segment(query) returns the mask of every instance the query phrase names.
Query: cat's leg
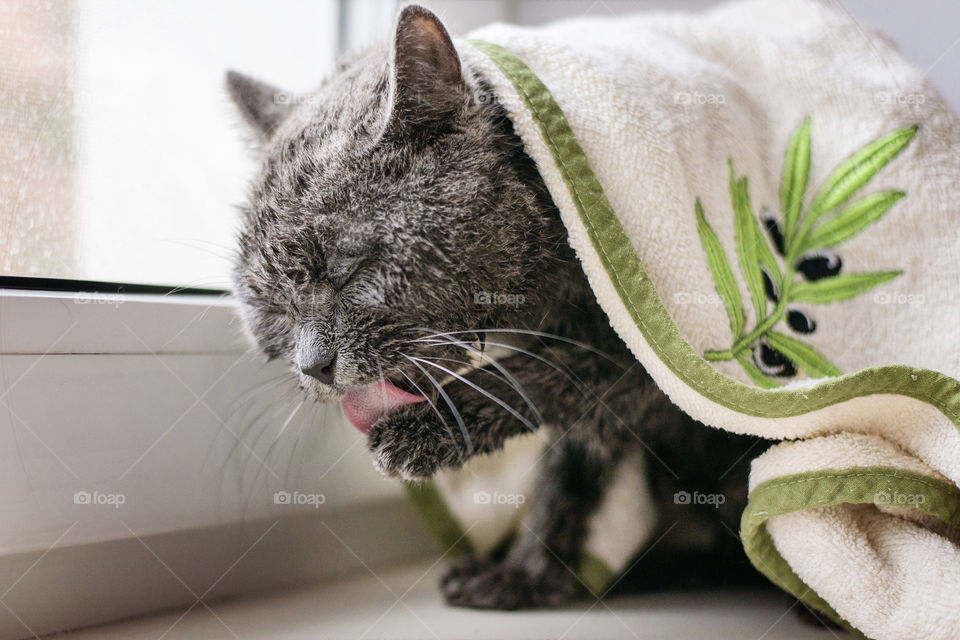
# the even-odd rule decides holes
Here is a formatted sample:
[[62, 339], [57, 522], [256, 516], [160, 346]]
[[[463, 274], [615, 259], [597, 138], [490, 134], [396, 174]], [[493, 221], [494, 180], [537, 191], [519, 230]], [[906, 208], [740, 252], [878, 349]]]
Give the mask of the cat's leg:
[[[480, 558], [463, 559], [447, 574], [443, 588], [446, 599], [455, 605], [507, 609], [551, 605], [571, 599], [581, 586], [575, 574], [590, 515], [600, 502], [614, 467], [625, 450], [635, 442], [626, 424], [639, 424], [654, 417], [662, 403], [669, 404], [630, 355], [611, 359], [569, 343], [529, 346], [531, 355], [518, 353], [499, 360], [524, 394], [488, 370], [473, 370], [465, 377], [504, 401], [495, 402], [469, 385], [455, 380], [444, 387], [469, 433], [474, 454], [497, 451], [509, 437], [527, 431], [537, 417], [557, 431], [539, 463], [536, 495], [528, 497], [531, 509], [515, 545], [503, 561], [495, 562]], [[438, 401], [436, 411], [422, 403], [405, 407], [375, 424], [369, 439], [381, 470], [405, 477], [428, 477], [441, 468], [463, 465], [466, 441], [446, 403]], [[528, 399], [539, 409], [536, 413], [526, 404]]]
[[442, 580], [442, 591], [448, 602], [454, 605], [490, 609], [513, 609], [556, 605], [574, 598], [583, 589], [577, 574], [581, 550], [587, 533], [588, 519], [600, 501], [618, 456], [616, 451], [583, 443], [572, 437], [560, 437], [547, 449], [540, 463], [540, 475], [536, 493], [532, 498], [531, 511], [522, 523], [517, 542], [502, 561], [496, 562], [474, 558], [467, 558], [454, 565]]
[[626, 358], [613, 360], [584, 350], [574, 344], [554, 345], [542, 352], [547, 361], [564, 363], [563, 376], [550, 366], [536, 374], [546, 383], [536, 387], [542, 395], [544, 416], [553, 436], [538, 465], [538, 478], [534, 496], [529, 496], [530, 510], [520, 527], [516, 544], [502, 561], [468, 558], [454, 565], [442, 581], [443, 594], [451, 604], [481, 608], [511, 609], [553, 605], [572, 599], [583, 587], [576, 575], [590, 517], [600, 503], [622, 455], [639, 444], [626, 424], [640, 424], [660, 418], [662, 404], [669, 404], [637, 363], [625, 364]]

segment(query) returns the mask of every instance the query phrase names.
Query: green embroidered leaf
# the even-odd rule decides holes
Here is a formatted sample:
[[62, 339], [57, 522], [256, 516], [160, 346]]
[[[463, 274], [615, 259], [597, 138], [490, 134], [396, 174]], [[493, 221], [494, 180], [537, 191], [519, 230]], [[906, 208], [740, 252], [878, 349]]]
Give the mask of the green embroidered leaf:
[[795, 285], [790, 289], [791, 299], [798, 302], [808, 302], [821, 304], [847, 300], [893, 279], [902, 274], [901, 270], [863, 273], [848, 273], [825, 278], [812, 282], [803, 282]]
[[756, 233], [757, 227], [754, 215], [750, 207], [746, 178], [741, 178], [738, 182], [735, 178], [733, 163], [729, 161], [729, 189], [734, 211], [736, 247], [742, 272], [755, 309], [757, 322], [763, 321], [767, 314], [766, 299], [760, 266], [759, 245], [765, 242], [764, 238]]
[[738, 361], [751, 380], [758, 386], [764, 388], [775, 388], [781, 385], [777, 382], [763, 374], [748, 357], [741, 353], [737, 357]]
[[[803, 214], [811, 166], [811, 121], [808, 117], [792, 136], [785, 158], [779, 194], [783, 213], [784, 265], [782, 269], [760, 222], [751, 209], [747, 176], [737, 179], [733, 162], [729, 160], [729, 188], [734, 216], [735, 243], [742, 274], [756, 311], [757, 324], [746, 332], [743, 301], [725, 252], [714, 231], [706, 221], [700, 199], [695, 200], [698, 229], [715, 285], [724, 303], [734, 336], [734, 344], [726, 350], [705, 350], [704, 358], [711, 361], [736, 360], [754, 383], [765, 388], [778, 387], [779, 381], [763, 372], [748, 354], [761, 339], [812, 377], [840, 375], [840, 371], [811, 347], [797, 339], [774, 331], [790, 304], [800, 302], [823, 304], [851, 299], [901, 275], [902, 271], [882, 271], [866, 273], [846, 273], [811, 281], [799, 281], [794, 266], [799, 255], [837, 245], [855, 236], [888, 212], [905, 194], [899, 190], [870, 195], [848, 205], [854, 195], [907, 146], [916, 134], [917, 127], [901, 129], [881, 137], [849, 156], [828, 176], [822, 189], [815, 195], [807, 213]], [[765, 279], [768, 275], [780, 298], [769, 316]]]
[[816, 378], [842, 375], [841, 371], [808, 345], [798, 340], [772, 330], [766, 336], [770, 346], [777, 350], [792, 361], [812, 378]]
[[778, 290], [782, 288], [783, 275], [768, 242], [767, 237], [755, 216], [751, 216], [751, 221], [754, 231], [754, 236], [757, 240], [757, 245], [760, 264], [767, 272], [772, 279]]
[[796, 234], [796, 229], [802, 209], [809, 177], [811, 158], [811, 119], [808, 117], [793, 135], [786, 152], [780, 188], [781, 211], [783, 212], [783, 232], [786, 246], [790, 246], [791, 241]]
[[744, 317], [741, 297], [725, 254], [723, 249], [715, 233], [705, 219], [701, 203], [698, 197], [695, 203], [695, 207], [698, 230], [717, 291], [723, 301], [730, 321], [734, 339], [741, 337], [744, 322]]
[[872, 223], [880, 219], [889, 209], [906, 195], [903, 191], [889, 191], [868, 196], [847, 207], [834, 217], [826, 221], [813, 230], [798, 252], [802, 254], [814, 249], [832, 247], [851, 238]]
[[811, 205], [808, 217], [816, 218], [842, 205], [869, 181], [906, 147], [914, 137], [918, 128], [914, 126], [897, 130], [883, 136], [865, 146], [840, 164], [828, 177]]

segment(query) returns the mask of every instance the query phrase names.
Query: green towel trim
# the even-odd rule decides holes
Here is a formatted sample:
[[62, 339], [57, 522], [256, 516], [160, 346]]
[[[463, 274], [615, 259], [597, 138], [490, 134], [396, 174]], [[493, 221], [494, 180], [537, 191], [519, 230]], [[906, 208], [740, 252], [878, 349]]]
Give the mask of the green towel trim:
[[409, 496], [420, 513], [423, 519], [442, 548], [445, 554], [460, 555], [472, 552], [473, 546], [462, 525], [450, 511], [436, 487], [430, 482], [422, 483], [405, 483], [405, 487]]
[[585, 550], [581, 552], [580, 562], [577, 573], [580, 580], [587, 589], [596, 597], [602, 597], [613, 583], [618, 574], [604, 560]]
[[842, 504], [888, 504], [915, 509], [956, 528], [960, 528], [960, 490], [951, 484], [916, 473], [888, 467], [861, 467], [852, 469], [809, 472], [779, 477], [761, 483], [752, 491], [741, 521], [741, 536], [747, 553], [755, 567], [779, 587], [823, 613], [849, 630], [859, 633], [805, 583], [796, 574], [777, 550], [765, 525], [769, 518], [799, 511]]
[[[800, 415], [855, 398], [878, 394], [899, 394], [931, 404], [960, 429], [960, 382], [950, 377], [934, 371], [903, 365], [875, 367], [829, 379], [805, 389], [768, 389], [748, 386], [717, 371], [687, 343], [665, 308], [610, 203], [571, 127], [549, 90], [528, 66], [502, 46], [472, 39], [471, 44], [488, 55], [512, 83], [534, 118], [561, 174], [597, 254], [620, 298], [647, 342], [661, 361], [681, 380], [704, 397], [722, 406], [750, 416], [780, 418]], [[819, 596], [800, 581], [776, 549], [764, 526], [752, 523], [745, 539], [745, 548], [752, 562], [773, 581], [813, 607], [837, 619], [837, 615]], [[897, 472], [895, 476], [883, 478], [884, 487], [910, 489], [907, 473]], [[763, 510], [757, 508], [767, 494], [759, 486], [752, 496], [745, 517]], [[893, 478], [903, 478], [904, 485], [893, 484]], [[869, 492], [876, 494], [881, 485], [873, 485]], [[834, 478], [834, 487], [843, 486], [840, 479]], [[953, 505], [960, 504], [954, 488]], [[822, 479], [824, 491], [829, 489], [829, 482]]]

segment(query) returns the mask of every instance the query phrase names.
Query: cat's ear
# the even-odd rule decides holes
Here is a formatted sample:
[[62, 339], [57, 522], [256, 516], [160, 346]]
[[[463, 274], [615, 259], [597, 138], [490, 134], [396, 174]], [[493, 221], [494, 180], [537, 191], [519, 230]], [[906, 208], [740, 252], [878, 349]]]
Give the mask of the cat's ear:
[[460, 61], [450, 36], [440, 20], [430, 11], [417, 5], [407, 5], [400, 13], [397, 20], [390, 63], [391, 109], [391, 120], [398, 125], [416, 125], [439, 120], [451, 115], [464, 98], [464, 85]]
[[293, 108], [291, 94], [263, 82], [233, 71], [227, 71], [226, 80], [228, 92], [244, 118], [262, 139], [266, 139], [289, 114]]

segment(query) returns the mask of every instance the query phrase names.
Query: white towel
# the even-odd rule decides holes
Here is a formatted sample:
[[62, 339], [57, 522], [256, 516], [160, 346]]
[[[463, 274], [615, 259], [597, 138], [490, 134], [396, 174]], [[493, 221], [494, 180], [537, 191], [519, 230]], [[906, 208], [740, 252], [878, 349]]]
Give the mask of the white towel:
[[[883, 35], [866, 32], [840, 9], [808, 0], [753, 0], [698, 15], [662, 14], [570, 20], [534, 29], [494, 24], [457, 43], [464, 64], [489, 78], [553, 196], [597, 298], [620, 336], [672, 401], [696, 419], [715, 427], [784, 441], [754, 461], [741, 534], [753, 564], [784, 589], [872, 639], [960, 639], [960, 431], [960, 235], [960, 120], [919, 70], [907, 63]], [[641, 497], [625, 510], [647, 514]], [[782, 250], [768, 226], [787, 236]], [[653, 529], [639, 524], [636, 545]]]

